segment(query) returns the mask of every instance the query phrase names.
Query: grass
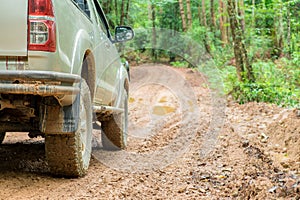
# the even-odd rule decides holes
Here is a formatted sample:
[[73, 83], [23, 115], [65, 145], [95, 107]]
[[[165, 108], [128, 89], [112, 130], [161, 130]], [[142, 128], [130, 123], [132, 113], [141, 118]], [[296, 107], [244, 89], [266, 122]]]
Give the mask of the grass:
[[231, 95], [237, 101], [242, 104], [248, 102], [267, 102], [276, 104], [283, 107], [300, 107], [300, 68], [292, 61], [286, 59], [282, 59], [275, 62], [269, 61], [258, 61], [253, 64], [253, 68], [256, 79], [255, 83], [242, 83], [238, 81], [236, 74], [235, 67], [231, 66], [227, 66], [221, 69], [221, 73], [225, 81], [225, 87], [226, 93]]

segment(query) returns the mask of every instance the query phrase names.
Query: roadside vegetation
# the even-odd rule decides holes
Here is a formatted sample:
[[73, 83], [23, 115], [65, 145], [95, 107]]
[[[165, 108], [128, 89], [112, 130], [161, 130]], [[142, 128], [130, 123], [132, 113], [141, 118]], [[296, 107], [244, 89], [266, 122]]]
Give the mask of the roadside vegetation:
[[[139, 64], [145, 62], [160, 62], [169, 64], [176, 67], [198, 67], [187, 61], [192, 49], [189, 43], [167, 34], [161, 35], [158, 29], [167, 29], [173, 31], [174, 35], [178, 32], [199, 44], [208, 56], [212, 59], [214, 64], [219, 70], [224, 82], [226, 93], [230, 95], [241, 104], [252, 101], [273, 103], [285, 107], [300, 107], [300, 21], [300, 0], [294, 0], [201, 0], [166, 0], [162, 1], [154, 0], [145, 1], [129, 0], [100, 0], [106, 13], [109, 13], [108, 17], [112, 27], [122, 24], [128, 24], [134, 27], [137, 31], [135, 39], [129, 46], [135, 51], [124, 53], [124, 58], [128, 60], [133, 64]], [[164, 47], [166, 42], [172, 47], [171, 51], [154, 47]], [[180, 56], [173, 52], [183, 52]], [[192, 55], [197, 55], [194, 51]]]

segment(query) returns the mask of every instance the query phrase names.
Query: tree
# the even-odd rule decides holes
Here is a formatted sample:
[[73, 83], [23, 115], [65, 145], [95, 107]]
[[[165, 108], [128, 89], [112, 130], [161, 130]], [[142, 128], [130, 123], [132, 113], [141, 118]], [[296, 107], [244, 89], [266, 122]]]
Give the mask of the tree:
[[182, 28], [185, 33], [187, 30], [186, 16], [185, 13], [183, 2], [183, 0], [179, 0], [178, 3], [179, 1], [180, 13], [182, 21]]
[[125, 20], [126, 18], [128, 22], [129, 20], [129, 12], [130, 4], [130, 0], [127, 0], [126, 8], [125, 15]]
[[244, 33], [242, 29], [242, 25], [239, 22], [236, 7], [234, 0], [227, 0], [227, 9], [230, 21], [231, 33], [232, 33], [233, 41], [234, 52], [235, 56], [237, 73], [238, 77], [241, 82], [248, 82], [246, 81], [254, 82], [255, 80], [252, 67], [249, 61], [246, 48], [245, 45]]
[[291, 19], [290, 6], [290, 2], [288, 2], [287, 11], [287, 38], [288, 54], [289, 59], [291, 56]]
[[282, 0], [278, 0], [276, 4], [274, 5], [276, 13], [275, 12], [274, 19], [274, 24], [273, 41], [274, 43], [273, 54], [276, 58], [281, 56], [284, 45], [283, 20], [283, 4]]
[[125, 13], [125, 8], [124, 10], [125, 4], [125, 0], [122, 0], [121, 7], [121, 12], [120, 25], [124, 25]]
[[216, 28], [216, 22], [215, 13], [214, 0], [210, 0], [210, 7], [211, 21], [211, 29], [213, 32]]
[[255, 0], [252, 0], [252, 14], [251, 18], [252, 16], [251, 25], [254, 30], [255, 26], [255, 4], [256, 4]]
[[187, 15], [188, 23], [188, 27], [189, 29], [192, 28], [192, 17], [191, 4], [190, 0], [186, 0], [187, 10]]
[[114, 8], [116, 19], [119, 19], [118, 4], [118, 0], [114, 0], [114, 6], [115, 10]]
[[220, 15], [219, 19], [219, 23], [221, 35], [222, 46], [224, 47], [228, 42], [227, 29], [226, 25], [225, 27], [226, 20], [226, 16], [224, 4], [223, 0], [219, 0], [219, 13]]
[[207, 27], [206, 10], [205, 0], [202, 0], [202, 16], [201, 14], [202, 18], [202, 25], [205, 27]]
[[245, 20], [244, 15], [245, 17], [244, 8], [244, 0], [238, 0], [237, 5], [238, 14], [239, 18], [239, 22], [241, 26], [242, 31], [245, 32]]
[[[206, 0], [202, 0], [201, 6], [201, 8], [199, 4], [198, 7], [198, 13], [200, 25], [206, 29], [207, 27], [206, 9], [205, 1]], [[208, 42], [208, 35], [206, 31], [205, 30], [203, 42], [204, 43], [205, 49], [208, 54], [212, 56], [211, 52], [211, 48]]]
[[157, 42], [156, 25], [155, 20], [156, 22], [156, 12], [155, 7], [156, 9], [154, 2], [151, 2], [149, 6], [150, 10], [151, 14], [150, 12], [149, 18], [150, 16], [152, 23], [152, 46], [151, 53], [152, 59], [157, 60], [157, 55], [156, 48]]

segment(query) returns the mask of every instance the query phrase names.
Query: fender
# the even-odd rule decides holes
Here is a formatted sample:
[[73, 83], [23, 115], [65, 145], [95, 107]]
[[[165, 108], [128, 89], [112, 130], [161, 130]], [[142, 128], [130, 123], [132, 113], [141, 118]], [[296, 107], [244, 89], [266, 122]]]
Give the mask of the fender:
[[129, 84], [129, 76], [127, 71], [124, 65], [122, 64], [123, 65], [119, 68], [117, 76], [118, 76], [117, 78], [119, 81], [117, 86], [116, 89], [117, 94], [119, 94], [115, 102], [116, 102], [115, 108], [120, 108], [120, 104], [121, 104], [123, 100], [122, 96], [123, 97], [125, 89], [127, 89], [127, 95], [129, 95], [129, 93], [128, 88], [125, 88], [125, 85], [127, 81]]
[[90, 36], [86, 31], [82, 29], [77, 32], [74, 43], [73, 44], [74, 48], [73, 49], [71, 61], [71, 73], [74, 74], [81, 75], [82, 65], [83, 60], [84, 58], [85, 52], [90, 51], [91, 48], [92, 50], [92, 43], [90, 37]]

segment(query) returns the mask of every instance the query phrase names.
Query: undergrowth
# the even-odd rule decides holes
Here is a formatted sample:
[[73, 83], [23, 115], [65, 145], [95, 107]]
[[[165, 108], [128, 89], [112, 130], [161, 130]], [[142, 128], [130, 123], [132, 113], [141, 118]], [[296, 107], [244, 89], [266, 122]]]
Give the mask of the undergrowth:
[[300, 69], [298, 64], [299, 60], [294, 59], [292, 60], [283, 59], [275, 61], [258, 61], [253, 63], [253, 68], [256, 80], [254, 83], [247, 82], [243, 83], [238, 81], [236, 73], [234, 66], [228, 66], [221, 68], [221, 73], [223, 77], [226, 93], [230, 94], [233, 98], [241, 104], [248, 102], [267, 102], [276, 104], [283, 107], [296, 107], [300, 108]]

